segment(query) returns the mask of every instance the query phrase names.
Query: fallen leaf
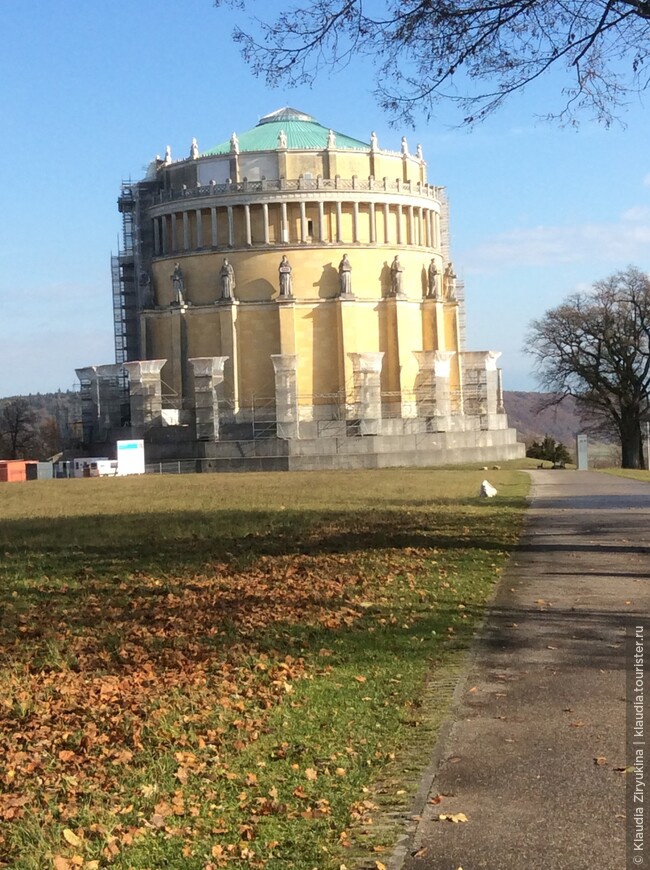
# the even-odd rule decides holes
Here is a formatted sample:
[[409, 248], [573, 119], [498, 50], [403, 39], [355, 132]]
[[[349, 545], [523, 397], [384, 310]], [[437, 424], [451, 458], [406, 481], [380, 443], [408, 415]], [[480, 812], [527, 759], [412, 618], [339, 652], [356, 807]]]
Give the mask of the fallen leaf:
[[468, 818], [465, 814], [461, 812], [462, 813], [450, 814], [440, 814], [438, 817], [439, 820], [447, 820], [455, 824], [467, 822]]
[[311, 768], [307, 768], [305, 771], [305, 775], [307, 779], [311, 781], [315, 781], [317, 779], [318, 775], [317, 771], [315, 769]]
[[82, 841], [71, 829], [67, 828], [63, 830], [63, 836], [66, 841], [71, 845], [77, 847], [82, 846]]
[[594, 762], [597, 766], [601, 766], [607, 764], [607, 758], [604, 756], [598, 756], [594, 758]]

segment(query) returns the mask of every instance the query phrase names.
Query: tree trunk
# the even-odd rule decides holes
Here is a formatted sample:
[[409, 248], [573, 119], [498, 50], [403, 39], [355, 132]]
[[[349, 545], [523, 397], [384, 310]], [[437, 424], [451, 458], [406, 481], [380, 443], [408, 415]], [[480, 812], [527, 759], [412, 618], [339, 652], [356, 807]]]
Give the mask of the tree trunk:
[[641, 425], [637, 414], [630, 417], [624, 417], [619, 427], [621, 444], [622, 458], [622, 468], [631, 469], [645, 469], [643, 449], [643, 439], [641, 429]]

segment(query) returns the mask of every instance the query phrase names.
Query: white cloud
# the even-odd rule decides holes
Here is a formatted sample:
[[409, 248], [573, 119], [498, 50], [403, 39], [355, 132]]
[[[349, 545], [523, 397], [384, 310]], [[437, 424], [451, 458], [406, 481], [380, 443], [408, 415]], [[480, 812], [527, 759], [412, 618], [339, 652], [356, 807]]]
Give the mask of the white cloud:
[[635, 206], [628, 209], [621, 214], [621, 219], [625, 221], [633, 221], [637, 222], [641, 221], [650, 222], [650, 207], [646, 206]]
[[627, 210], [617, 223], [595, 223], [573, 226], [540, 226], [529, 228], [514, 229], [494, 236], [465, 254], [462, 259], [469, 272], [483, 272], [506, 265], [529, 266], [548, 266], [585, 261], [619, 261], [624, 264], [638, 260], [646, 260], [650, 243], [650, 209], [643, 207], [635, 207]]
[[646, 174], [643, 180], [643, 185], [646, 186], [650, 187], [650, 173], [649, 173], [647, 174]]

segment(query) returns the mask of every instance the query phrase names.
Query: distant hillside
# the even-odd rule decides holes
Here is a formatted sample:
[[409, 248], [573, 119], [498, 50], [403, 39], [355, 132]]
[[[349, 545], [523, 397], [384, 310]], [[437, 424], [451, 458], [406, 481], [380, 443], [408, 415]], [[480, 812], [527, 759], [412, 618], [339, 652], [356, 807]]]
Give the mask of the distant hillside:
[[582, 428], [576, 409], [575, 399], [567, 397], [560, 404], [541, 410], [541, 406], [549, 399], [549, 394], [533, 392], [504, 391], [504, 404], [510, 426], [518, 430], [519, 438], [527, 443], [540, 440], [547, 434], [572, 450], [576, 435]]

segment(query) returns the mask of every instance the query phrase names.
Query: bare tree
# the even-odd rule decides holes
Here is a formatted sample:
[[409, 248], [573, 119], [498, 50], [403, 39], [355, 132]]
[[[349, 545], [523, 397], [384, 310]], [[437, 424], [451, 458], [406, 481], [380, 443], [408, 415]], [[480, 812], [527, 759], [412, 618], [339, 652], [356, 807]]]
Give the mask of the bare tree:
[[642, 424], [650, 409], [650, 277], [633, 267], [594, 284], [591, 292], [572, 295], [562, 304], [531, 324], [526, 349], [537, 361], [540, 385], [558, 394], [558, 399], [567, 395], [575, 396], [584, 415], [601, 426], [608, 424], [616, 430], [621, 447], [623, 468], [644, 468]]
[[[496, 109], [509, 96], [553, 69], [563, 68], [566, 75], [560, 110], [548, 114], [569, 121], [584, 112], [609, 125], [628, 94], [646, 89], [648, 82], [647, 62], [650, 51], [650, 0], [503, 0], [494, 3], [483, 0], [365, 0], [297, 0], [271, 20], [255, 20], [247, 30], [237, 27], [233, 33], [254, 73], [271, 85], [312, 83], [320, 72], [343, 66], [354, 56], [365, 56], [375, 65], [377, 86], [375, 93], [380, 105], [398, 121], [412, 124], [415, 116], [431, 117], [439, 100], [455, 101], [465, 124], [474, 124]], [[216, 6], [227, 5], [242, 9], [254, 5], [253, 0], [214, 0]], [[252, 29], [262, 33], [259, 38], [251, 34]]]
[[7, 459], [15, 459], [26, 458], [36, 438], [35, 426], [36, 422], [36, 415], [25, 398], [15, 398], [4, 403], [0, 410], [0, 446]]

